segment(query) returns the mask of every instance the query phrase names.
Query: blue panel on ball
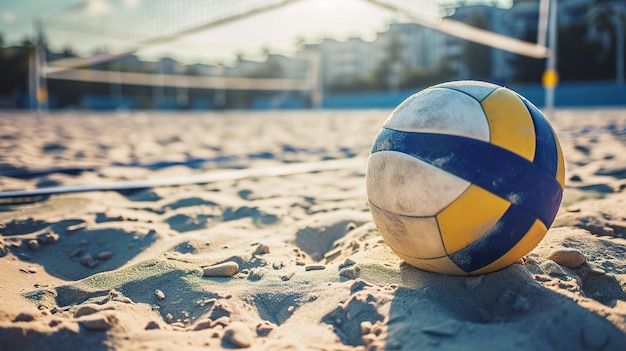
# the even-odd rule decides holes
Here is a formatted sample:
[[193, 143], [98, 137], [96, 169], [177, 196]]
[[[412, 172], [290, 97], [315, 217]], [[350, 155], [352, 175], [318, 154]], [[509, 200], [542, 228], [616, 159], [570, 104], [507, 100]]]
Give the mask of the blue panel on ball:
[[485, 153], [490, 144], [475, 139], [454, 135], [431, 133], [406, 132], [383, 128], [378, 135], [373, 145], [371, 153], [382, 151], [398, 151], [412, 156], [468, 181], [473, 180], [477, 173]]
[[559, 208], [562, 196], [562, 189], [557, 180], [535, 164], [507, 150], [491, 145], [487, 152], [478, 174], [473, 183], [521, 207], [536, 216], [546, 227], [550, 227]]
[[562, 189], [556, 179], [537, 165], [512, 152], [491, 144], [479, 140], [453, 135], [429, 133], [405, 132], [383, 128], [377, 137], [372, 148], [372, 153], [383, 151], [396, 151], [410, 155], [470, 182], [522, 208], [535, 216], [547, 227], [551, 225], [558, 210], [562, 196]]
[[534, 162], [549, 173], [551, 176], [556, 177], [558, 166], [558, 152], [554, 135], [549, 123], [537, 108], [532, 105], [527, 99], [520, 97], [528, 109], [532, 118], [535, 127], [536, 143]]
[[462, 269], [466, 272], [472, 272], [482, 268], [494, 262], [513, 248], [530, 229], [535, 221], [534, 216], [528, 213], [518, 206], [512, 205], [504, 214], [494, 226], [491, 232], [461, 250], [449, 255], [450, 259]]

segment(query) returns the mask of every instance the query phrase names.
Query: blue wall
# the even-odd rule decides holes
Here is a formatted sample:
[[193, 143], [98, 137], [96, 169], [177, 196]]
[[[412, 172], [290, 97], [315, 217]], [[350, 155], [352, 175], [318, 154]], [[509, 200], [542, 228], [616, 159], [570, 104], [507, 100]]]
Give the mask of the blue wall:
[[[620, 85], [610, 82], [577, 82], [573, 83], [561, 83], [555, 90], [555, 105], [560, 107], [615, 106], [626, 106], [626, 85]], [[414, 90], [405, 90], [392, 93], [383, 92], [377, 93], [328, 94], [324, 96], [321, 107], [327, 109], [379, 108], [394, 108], [409, 96], [419, 91], [419, 88]], [[532, 102], [539, 107], [543, 107], [545, 103], [545, 91], [541, 85], [515, 85], [509, 87]]]

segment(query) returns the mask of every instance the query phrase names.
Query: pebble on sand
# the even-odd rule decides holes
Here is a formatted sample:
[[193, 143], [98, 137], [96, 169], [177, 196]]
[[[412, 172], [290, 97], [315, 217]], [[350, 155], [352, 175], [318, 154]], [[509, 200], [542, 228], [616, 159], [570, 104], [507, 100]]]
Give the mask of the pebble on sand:
[[254, 341], [254, 337], [253, 333], [244, 323], [239, 321], [235, 321], [230, 324], [225, 330], [223, 337], [223, 341], [228, 343], [238, 348], [243, 348], [250, 347]]
[[27, 244], [29, 249], [32, 251], [36, 251], [35, 252], [39, 250], [39, 242], [35, 239], [31, 239], [33, 240], [29, 240]]
[[111, 258], [113, 254], [111, 251], [105, 251], [98, 253], [96, 257], [100, 260], [107, 260]]
[[349, 258], [346, 258], [339, 266], [340, 270], [342, 268], [356, 264], [357, 263], [353, 260]]
[[257, 335], [261, 337], [268, 336], [271, 331], [275, 329], [276, 325], [268, 321], [262, 321], [261, 323], [257, 324], [256, 329]]
[[40, 237], [39, 240], [42, 244], [54, 244], [58, 242], [60, 237], [59, 234], [58, 234], [54, 232], [48, 232]]
[[234, 275], [239, 272], [239, 267], [237, 263], [232, 261], [228, 261], [216, 265], [207, 267], [203, 267], [203, 275], [207, 277], [229, 277]]
[[162, 300], [165, 299], [165, 295], [162, 291], [157, 289], [154, 293], [156, 297], [158, 300]]
[[270, 251], [270, 249], [268, 245], [263, 244], [259, 244], [255, 250], [254, 253], [255, 255], [259, 255], [268, 254]]
[[305, 266], [305, 271], [318, 270], [323, 270], [327, 267], [325, 265], [319, 264], [310, 264]]
[[87, 254], [82, 257], [81, 256], [80, 263], [83, 265], [90, 268], [94, 267], [96, 264], [96, 262], [90, 254]]
[[340, 269], [339, 274], [340, 276], [345, 277], [350, 279], [354, 279], [358, 278], [361, 272], [361, 267], [357, 264], [353, 264], [353, 265], [346, 267]]
[[569, 248], [563, 248], [552, 252], [548, 258], [563, 266], [571, 268], [575, 268], [586, 262], [586, 258], [583, 253], [578, 250]]

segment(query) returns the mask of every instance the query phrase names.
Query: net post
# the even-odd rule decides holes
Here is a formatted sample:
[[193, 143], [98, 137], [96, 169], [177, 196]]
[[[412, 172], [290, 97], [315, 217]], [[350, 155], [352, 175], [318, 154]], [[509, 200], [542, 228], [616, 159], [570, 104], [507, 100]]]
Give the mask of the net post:
[[549, 50], [546, 62], [546, 70], [544, 74], [543, 84], [546, 91], [545, 98], [545, 104], [546, 114], [551, 118], [555, 117], [554, 107], [555, 103], [554, 94], [555, 94], [554, 90], [558, 82], [558, 76], [556, 72], [557, 60], [557, 28], [558, 30], [557, 21], [557, 0], [548, 0], [549, 4], [548, 31], [548, 40]]
[[41, 19], [37, 18], [34, 21], [35, 32], [37, 36], [35, 40], [32, 66], [33, 86], [32, 96], [34, 108], [38, 117], [40, 117], [42, 113], [47, 112], [48, 106], [48, 98], [46, 74], [46, 52], [45, 41]]

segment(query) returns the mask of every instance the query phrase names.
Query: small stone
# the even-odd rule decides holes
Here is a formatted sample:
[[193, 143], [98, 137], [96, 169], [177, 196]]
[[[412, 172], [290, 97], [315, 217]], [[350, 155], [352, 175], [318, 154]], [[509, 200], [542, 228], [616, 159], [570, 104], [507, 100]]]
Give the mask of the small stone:
[[353, 264], [353, 265], [343, 268], [339, 271], [339, 275], [350, 279], [354, 279], [358, 278], [361, 272], [361, 267], [357, 264]]
[[554, 261], [549, 259], [544, 261], [540, 264], [540, 267], [543, 272], [553, 276], [564, 276], [566, 275], [565, 271]]
[[30, 250], [35, 252], [39, 250], [40, 246], [38, 241], [34, 239], [28, 241], [27, 245]]
[[356, 262], [350, 258], [346, 258], [339, 266], [340, 270], [342, 268], [356, 264]]
[[88, 241], [84, 239], [85, 240], [81, 240], [78, 244], [80, 246], [86, 246], [90, 243]]
[[583, 253], [578, 250], [569, 248], [564, 248], [557, 250], [553, 251], [548, 258], [559, 264], [566, 267], [573, 268], [577, 267], [586, 262], [586, 258]]
[[94, 265], [94, 261], [93, 257], [89, 254], [87, 254], [82, 257], [81, 256], [80, 263], [83, 265], [90, 268]]
[[158, 300], [162, 300], [165, 299], [165, 294], [160, 290], [156, 290], [154, 293], [156, 297]]
[[600, 350], [607, 344], [609, 336], [605, 330], [601, 326], [595, 325], [588, 325], [581, 331], [583, 344], [592, 349]]
[[246, 348], [251, 346], [254, 340], [254, 336], [252, 332], [243, 322], [235, 321], [228, 326], [224, 331], [223, 340], [237, 348]]
[[268, 254], [270, 251], [270, 249], [268, 245], [263, 244], [259, 244], [255, 250], [254, 253], [256, 255], [261, 255]]
[[53, 232], [49, 232], [45, 234], [40, 240], [42, 244], [54, 244], [58, 242], [59, 240], [59, 236], [57, 233]]
[[216, 265], [203, 268], [203, 275], [207, 277], [230, 277], [234, 275], [239, 272], [239, 267], [237, 263], [232, 261], [228, 261]]
[[305, 266], [305, 271], [318, 270], [322, 270], [326, 269], [326, 266], [321, 264], [310, 264]]
[[263, 337], [269, 335], [269, 334], [276, 326], [276, 325], [268, 321], [264, 321], [256, 325], [256, 331], [258, 336]]
[[108, 251], [104, 251], [99, 253], [98, 253], [96, 257], [100, 260], [107, 260], [111, 258], [113, 254], [112, 252]]
[[175, 318], [170, 314], [172, 313], [167, 313], [167, 316], [166, 314], [165, 319], [169, 322], [170, 322]]
[[465, 285], [469, 290], [473, 290], [475, 289], [482, 284], [483, 276], [481, 275], [477, 276], [465, 277]]

